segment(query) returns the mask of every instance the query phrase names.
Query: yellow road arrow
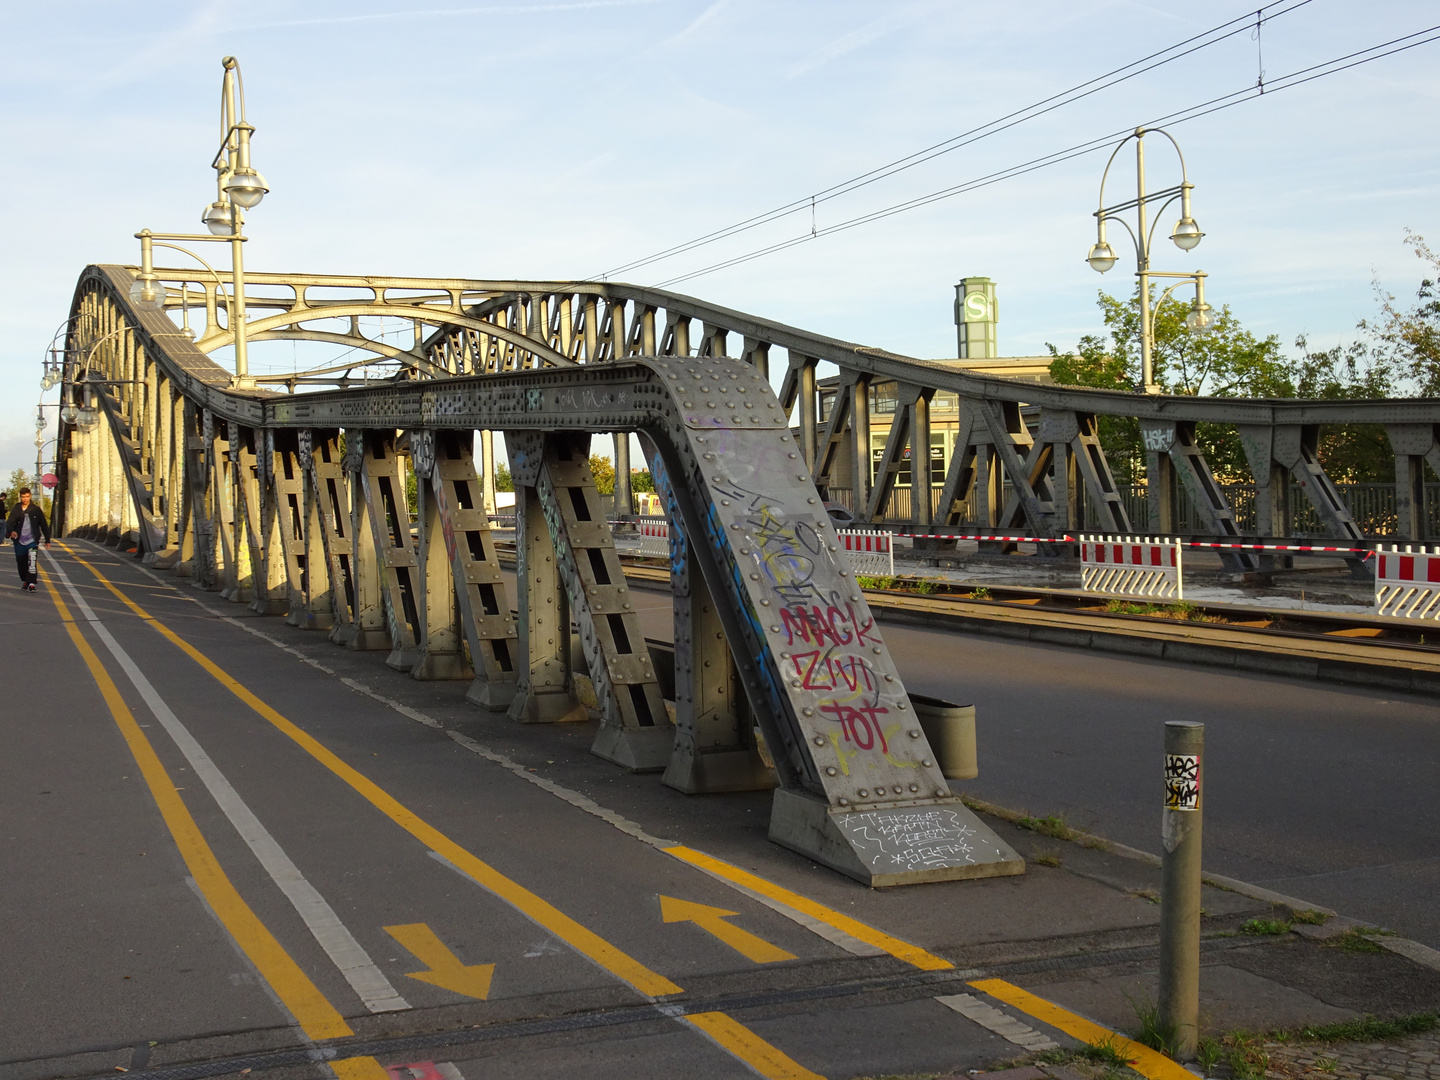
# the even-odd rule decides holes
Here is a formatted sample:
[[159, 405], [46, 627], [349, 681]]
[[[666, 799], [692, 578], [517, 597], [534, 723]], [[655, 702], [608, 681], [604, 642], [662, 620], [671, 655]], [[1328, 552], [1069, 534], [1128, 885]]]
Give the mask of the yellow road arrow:
[[723, 920], [739, 913], [661, 895], [659, 899], [664, 923], [691, 922], [754, 962], [767, 963], [795, 959], [794, 955], [738, 927], [729, 924]]
[[464, 965], [425, 923], [384, 927], [385, 931], [427, 966], [429, 970], [407, 973], [407, 977], [432, 984], [459, 994], [483, 1000], [487, 999], [495, 964]]

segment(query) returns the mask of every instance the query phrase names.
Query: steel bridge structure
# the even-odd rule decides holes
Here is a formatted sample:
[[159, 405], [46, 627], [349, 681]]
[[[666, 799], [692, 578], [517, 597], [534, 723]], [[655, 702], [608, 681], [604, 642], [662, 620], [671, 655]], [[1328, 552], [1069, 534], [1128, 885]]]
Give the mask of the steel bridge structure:
[[[356, 359], [243, 385], [207, 354], [232, 342], [230, 296], [191, 270], [163, 270], [165, 311], [131, 303], [137, 267], [89, 266], [78, 281], [64, 339], [60, 425], [56, 532], [119, 546], [230, 600], [328, 634], [341, 647], [388, 651], [387, 663], [420, 679], [470, 679], [469, 701], [520, 723], [583, 719], [570, 636], [574, 625], [602, 721], [592, 751], [628, 770], [663, 772], [665, 782], [690, 794], [775, 787], [771, 839], [872, 885], [1024, 872], [1024, 862], [966, 809], [943, 776], [823, 505], [841, 470], [847, 468], [859, 519], [882, 520], [910, 448], [930, 446], [930, 402], [938, 391], [959, 397], [958, 437], [938, 500], [912, 499], [912, 533], [1015, 530], [1059, 542], [1082, 527], [1086, 501], [1109, 532], [1173, 531], [1177, 488], [1184, 487], [1212, 537], [1241, 536], [1194, 435], [1199, 422], [1235, 425], [1256, 479], [1260, 532], [1285, 536], [1294, 477], [1332, 537], [1365, 541], [1316, 456], [1324, 425], [1383, 424], [1394, 447], [1400, 537], [1423, 542], [1423, 462], [1440, 472], [1440, 400], [1350, 402], [1169, 397], [1025, 383], [973, 373], [815, 334], [669, 292], [617, 283], [392, 278], [250, 273], [245, 283], [248, 339], [323, 342], [353, 350]], [[593, 433], [639, 434], [671, 524], [675, 646], [673, 720], [642, 632], [588, 462]], [[1130, 522], [1098, 435], [1099, 416], [1137, 418], [1149, 459], [1150, 521]], [[516, 494], [516, 593], [511, 605], [492, 533], [493, 432], [504, 432]], [[871, 482], [870, 387], [895, 383], [897, 407]], [[821, 417], [817, 364], [839, 368], [837, 395]], [[617, 440], [618, 510], [626, 511], [629, 436]], [[380, 319], [414, 326], [409, 346], [368, 331]], [[780, 394], [769, 381], [773, 350], [786, 352]], [[1256, 556], [1236, 550], [1225, 557], [1242, 569]], [[1038, 427], [1025, 423], [1020, 407], [1039, 408]], [[406, 498], [409, 479], [417, 485], [414, 521]], [[189, 329], [191, 310], [204, 313], [204, 329]]]

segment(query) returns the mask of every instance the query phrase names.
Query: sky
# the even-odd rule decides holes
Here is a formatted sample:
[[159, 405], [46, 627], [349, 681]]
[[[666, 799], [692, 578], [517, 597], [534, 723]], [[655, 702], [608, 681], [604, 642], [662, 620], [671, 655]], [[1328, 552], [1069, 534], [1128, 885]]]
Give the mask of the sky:
[[[1096, 291], [1130, 292], [1133, 257], [1101, 279], [1085, 264], [1108, 147], [1130, 129], [1231, 94], [1231, 107], [1167, 126], [1183, 151], [1204, 242], [1187, 255], [1159, 241], [1155, 268], [1207, 272], [1207, 300], [1229, 306], [1248, 330], [1323, 347], [1354, 339], [1356, 321], [1376, 314], [1376, 285], [1409, 301], [1424, 269], [1403, 243], [1406, 228], [1440, 241], [1440, 142], [1435, 139], [1440, 41], [1293, 86], [1287, 75], [1436, 26], [1434, 3], [1283, 0], [1256, 31], [1253, 9], [1225, 3], [1038, 2], [980, 5], [940, 0], [863, 3], [846, 0], [581, 0], [493, 3], [95, 3], [56, 1], [1, 9], [0, 207], [8, 249], [0, 278], [0, 474], [33, 465], [41, 361], [87, 263], [138, 262], [138, 229], [193, 232], [213, 193], [223, 55], [240, 58], [256, 164], [272, 191], [249, 216], [246, 267], [257, 270], [571, 280], [601, 275], [674, 290], [821, 333], [922, 357], [955, 356], [954, 283], [977, 274], [997, 281], [1001, 354], [1036, 355], [1100, 329]], [[850, 228], [835, 226], [1089, 143], [1102, 148]], [[824, 197], [836, 185], [979, 128], [991, 133], [842, 195]], [[733, 237], [615, 273], [645, 257], [791, 203], [799, 211]], [[1107, 86], [1101, 77], [1246, 15], [1214, 43]], [[1176, 156], [1157, 136], [1146, 141], [1150, 188], [1179, 181]], [[1098, 78], [1090, 93], [1000, 130], [985, 126]], [[1133, 159], [1126, 150], [1113, 167], [1107, 202], [1133, 195]], [[693, 277], [696, 272], [790, 239], [792, 247]], [[252, 363], [281, 362], [252, 345]]]

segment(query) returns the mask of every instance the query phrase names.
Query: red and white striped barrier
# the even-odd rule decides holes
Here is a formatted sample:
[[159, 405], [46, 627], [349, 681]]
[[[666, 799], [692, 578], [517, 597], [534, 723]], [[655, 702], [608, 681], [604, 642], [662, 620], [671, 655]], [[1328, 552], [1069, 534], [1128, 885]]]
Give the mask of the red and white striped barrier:
[[648, 556], [666, 558], [670, 557], [670, 527], [667, 521], [642, 521], [633, 522], [640, 541], [638, 548], [639, 553]]
[[1144, 599], [1182, 600], [1183, 592], [1181, 542], [1167, 539], [1080, 534], [1081, 591]]
[[891, 576], [894, 572], [894, 559], [891, 533], [881, 531], [839, 530], [837, 534], [853, 571], [857, 574], [873, 576]]
[[1376, 614], [1412, 619], [1440, 620], [1440, 552], [1407, 544], [1403, 549], [1398, 546], [1376, 548]]
[[1258, 551], [1304, 552], [1344, 553], [1361, 555], [1367, 558], [1374, 554], [1370, 549], [1344, 546], [1332, 546], [1227, 542], [1207, 542], [1192, 541], [1185, 542], [1184, 546], [1195, 548]]

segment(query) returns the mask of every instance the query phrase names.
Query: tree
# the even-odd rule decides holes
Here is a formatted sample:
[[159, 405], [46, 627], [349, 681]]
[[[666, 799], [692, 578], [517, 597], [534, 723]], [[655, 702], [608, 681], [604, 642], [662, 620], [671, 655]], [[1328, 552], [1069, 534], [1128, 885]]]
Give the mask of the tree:
[[[1294, 343], [1301, 354], [1294, 366], [1295, 389], [1298, 398], [1351, 400], [1387, 398], [1395, 394], [1394, 376], [1390, 365], [1379, 358], [1361, 341], [1319, 352], [1312, 351], [1303, 333]], [[1393, 453], [1383, 426], [1375, 424], [1353, 424], [1322, 428], [1318, 448], [1320, 462], [1332, 480], [1340, 483], [1363, 482], [1392, 482], [1394, 478]]]
[[[1172, 297], [1164, 299], [1152, 312], [1154, 380], [1169, 394], [1293, 398], [1296, 388], [1276, 335], [1260, 340], [1241, 326], [1228, 307], [1221, 307], [1214, 328], [1204, 336], [1192, 335], [1184, 324], [1190, 306]], [[1074, 353], [1060, 354], [1052, 344], [1052, 375], [1058, 383], [1142, 392], [1139, 296], [1121, 300], [1101, 292], [1097, 298], [1108, 335], [1086, 335]], [[1130, 418], [1102, 418], [1100, 433], [1119, 483], [1136, 483], [1144, 471], [1138, 422]], [[1228, 425], [1198, 424], [1196, 437], [1216, 476], [1225, 482], [1249, 480], [1249, 471], [1237, 435]]]
[[652, 473], [647, 469], [631, 469], [631, 487], [633, 492], [642, 493], [654, 492], [655, 488]]
[[1379, 362], [1412, 379], [1419, 396], [1440, 396], [1440, 257], [1429, 249], [1423, 237], [1407, 229], [1404, 241], [1429, 268], [1416, 293], [1417, 303], [1406, 311], [1397, 307], [1396, 299], [1376, 282], [1376, 290], [1382, 315], [1375, 323], [1363, 319], [1358, 326], [1374, 338]]
[[33, 482], [30, 472], [23, 468], [16, 468], [11, 472], [6, 490], [9, 494], [10, 501], [14, 502], [21, 487], [32, 486]]
[[497, 462], [495, 468], [495, 491], [511, 492], [515, 491], [512, 476], [507, 464]]
[[605, 495], [613, 494], [615, 487], [615, 470], [610, 458], [601, 455], [591, 454], [588, 462], [598, 494]]

